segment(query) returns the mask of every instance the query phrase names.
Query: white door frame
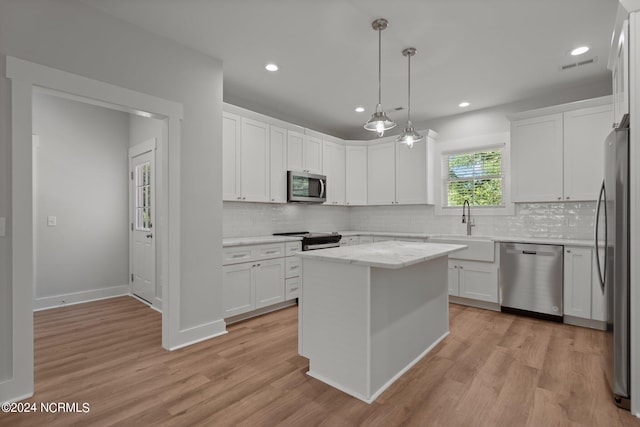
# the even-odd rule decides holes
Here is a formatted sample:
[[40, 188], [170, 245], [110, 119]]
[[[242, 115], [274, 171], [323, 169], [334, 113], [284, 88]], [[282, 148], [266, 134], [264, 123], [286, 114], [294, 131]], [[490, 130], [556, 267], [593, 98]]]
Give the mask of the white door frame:
[[164, 244], [161, 249], [163, 306], [162, 315], [162, 346], [168, 350], [181, 346], [180, 331], [180, 154], [181, 122], [183, 115], [183, 108], [181, 104], [16, 58], [6, 56], [6, 76], [10, 81], [12, 102], [11, 113], [12, 211], [11, 215], [12, 265], [12, 360], [13, 374], [10, 379], [0, 382], [0, 401], [15, 400], [32, 396], [34, 391], [33, 362], [33, 318], [34, 250], [32, 142], [32, 95], [34, 87], [49, 89], [73, 96], [79, 96], [102, 105], [106, 103], [114, 108], [135, 114], [150, 115], [168, 120], [168, 132], [157, 152], [158, 158], [157, 167], [163, 171], [161, 182], [157, 182], [157, 231], [162, 234]]

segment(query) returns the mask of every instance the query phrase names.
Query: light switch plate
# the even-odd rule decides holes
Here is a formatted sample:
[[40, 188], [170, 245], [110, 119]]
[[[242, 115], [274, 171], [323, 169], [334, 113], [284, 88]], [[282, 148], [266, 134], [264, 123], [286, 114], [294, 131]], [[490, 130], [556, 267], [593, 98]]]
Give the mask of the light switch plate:
[[0, 217], [0, 237], [5, 237], [6, 235], [6, 218], [4, 217]]
[[57, 224], [57, 220], [56, 216], [48, 216], [47, 219], [47, 226], [50, 227], [55, 227]]

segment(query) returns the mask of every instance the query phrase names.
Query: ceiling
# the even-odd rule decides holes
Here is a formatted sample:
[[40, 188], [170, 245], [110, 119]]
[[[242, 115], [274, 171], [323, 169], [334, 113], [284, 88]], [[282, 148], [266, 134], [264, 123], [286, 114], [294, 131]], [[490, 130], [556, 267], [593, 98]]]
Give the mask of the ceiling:
[[[393, 133], [399, 133], [406, 121], [407, 91], [407, 60], [401, 53], [405, 47], [415, 47], [418, 53], [411, 59], [412, 117], [416, 129], [426, 120], [513, 102], [599, 81], [609, 76], [606, 64], [618, 0], [282, 0], [81, 0], [86, 3], [118, 18], [222, 60], [224, 71], [224, 101], [345, 139], [370, 139], [375, 135], [361, 128], [377, 104], [378, 35], [371, 27], [372, 20], [383, 17], [389, 21], [389, 28], [382, 32], [382, 104], [387, 112], [397, 107], [406, 109], [388, 114], [399, 123]], [[578, 60], [597, 58], [594, 63], [562, 71], [560, 66], [577, 61], [567, 53], [579, 45], [588, 45], [592, 49]], [[267, 72], [263, 66], [273, 61], [281, 68], [276, 72]], [[472, 104], [463, 111], [458, 105], [462, 100]], [[358, 114], [353, 110], [360, 104], [366, 111]]]

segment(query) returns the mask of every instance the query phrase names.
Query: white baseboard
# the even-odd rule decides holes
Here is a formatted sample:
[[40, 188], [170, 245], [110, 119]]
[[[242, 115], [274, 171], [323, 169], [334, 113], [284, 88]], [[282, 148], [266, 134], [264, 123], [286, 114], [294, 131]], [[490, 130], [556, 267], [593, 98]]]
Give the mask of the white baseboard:
[[37, 298], [34, 301], [34, 311], [54, 308], [97, 300], [129, 295], [129, 285], [127, 284], [98, 289], [58, 295], [49, 297]]
[[179, 342], [168, 349], [172, 351], [198, 343], [227, 333], [225, 320], [221, 319], [216, 321], [179, 331]]
[[480, 300], [476, 300], [457, 296], [449, 295], [449, 302], [459, 304], [464, 305], [495, 311], [501, 311], [499, 303], [489, 302]]
[[568, 315], [563, 315], [563, 323], [583, 327], [601, 330], [607, 330], [607, 325], [606, 321], [601, 321], [576, 317]]

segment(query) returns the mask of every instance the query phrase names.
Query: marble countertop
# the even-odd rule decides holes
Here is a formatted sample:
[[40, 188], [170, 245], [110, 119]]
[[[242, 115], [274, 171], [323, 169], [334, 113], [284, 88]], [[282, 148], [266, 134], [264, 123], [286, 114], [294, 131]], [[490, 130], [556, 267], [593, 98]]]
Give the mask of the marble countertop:
[[397, 269], [441, 257], [465, 249], [466, 245], [458, 245], [414, 242], [387, 241], [369, 244], [349, 246], [311, 251], [299, 252], [298, 255], [302, 258], [360, 265], [374, 267]]
[[[483, 239], [492, 240], [496, 242], [515, 242], [528, 243], [551, 244], [590, 247], [594, 246], [593, 240], [575, 239], [568, 239], [548, 237], [505, 236], [489, 236], [471, 235], [470, 239]], [[442, 239], [464, 239], [470, 236], [465, 235], [416, 233], [379, 232], [365, 231], [341, 231], [340, 234], [344, 236], [366, 235], [367, 236], [385, 236], [406, 237], [431, 239], [435, 238]]]
[[248, 245], [261, 244], [277, 243], [290, 242], [300, 241], [303, 239], [300, 237], [284, 236], [276, 236], [269, 235], [265, 236], [254, 236], [246, 237], [224, 238], [223, 241], [223, 247], [244, 246]]

